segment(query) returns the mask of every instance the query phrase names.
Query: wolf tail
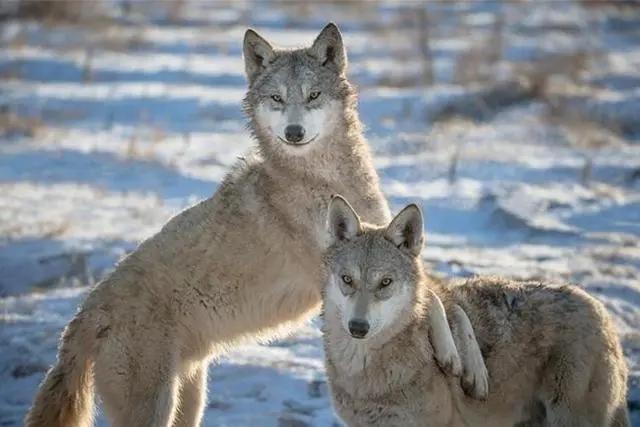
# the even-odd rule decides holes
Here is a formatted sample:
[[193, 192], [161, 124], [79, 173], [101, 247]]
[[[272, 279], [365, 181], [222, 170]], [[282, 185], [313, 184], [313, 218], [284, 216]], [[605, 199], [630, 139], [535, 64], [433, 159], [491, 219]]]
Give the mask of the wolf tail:
[[86, 312], [80, 311], [64, 330], [59, 347], [57, 363], [49, 370], [40, 386], [32, 406], [25, 419], [25, 427], [91, 427], [93, 420], [93, 356], [96, 341], [96, 334], [92, 329]]

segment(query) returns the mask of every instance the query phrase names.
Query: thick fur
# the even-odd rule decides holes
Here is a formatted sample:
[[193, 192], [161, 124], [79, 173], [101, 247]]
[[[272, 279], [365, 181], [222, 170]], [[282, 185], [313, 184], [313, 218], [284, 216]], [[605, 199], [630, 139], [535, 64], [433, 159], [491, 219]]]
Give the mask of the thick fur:
[[[540, 401], [546, 410], [546, 426], [629, 426], [626, 405], [627, 369], [619, 340], [612, 321], [603, 305], [576, 286], [511, 281], [503, 278], [489, 277], [469, 279], [441, 292], [446, 307], [458, 303], [470, 317], [491, 378], [490, 385], [491, 391], [486, 406], [470, 403], [464, 419], [488, 419], [490, 414], [506, 419], [520, 419]], [[513, 408], [523, 408], [520, 414]]]
[[[401, 212], [387, 228], [357, 223], [357, 232], [348, 239], [336, 240], [325, 256], [327, 280], [323, 309], [326, 364], [333, 403], [338, 414], [350, 426], [594, 426], [629, 426], [626, 406], [627, 369], [618, 338], [611, 320], [602, 304], [577, 287], [517, 282], [492, 277], [471, 279], [451, 287], [429, 279], [424, 273], [418, 255], [422, 240], [421, 215], [418, 209], [410, 206]], [[451, 320], [466, 312], [472, 324], [489, 372], [489, 393], [485, 402], [468, 399], [458, 381], [443, 375], [433, 360], [434, 349], [427, 337], [433, 303], [425, 302], [431, 292], [442, 300]], [[371, 307], [364, 316], [381, 325], [368, 340], [354, 340], [344, 326], [344, 318], [354, 291], [341, 292], [338, 280], [345, 275], [362, 278], [361, 282], [352, 281], [350, 287], [374, 286], [379, 277], [393, 278], [393, 284], [376, 290], [379, 294], [376, 304], [395, 307], [383, 309]], [[451, 324], [459, 343], [461, 333]]]
[[[116, 426], [195, 426], [200, 422], [205, 402], [207, 362], [243, 340], [269, 340], [287, 333], [316, 312], [320, 304], [322, 253], [327, 247], [326, 210], [332, 194], [345, 193], [367, 222], [381, 224], [389, 220], [389, 211], [380, 189], [356, 111], [356, 94], [346, 78], [346, 55], [337, 26], [329, 23], [309, 49], [277, 50], [250, 29], [245, 36], [244, 50], [247, 75], [250, 84], [245, 103], [250, 129], [258, 141], [257, 148], [239, 161], [225, 179], [216, 194], [175, 216], [154, 236], [144, 242], [92, 291], [63, 336], [56, 365], [51, 369], [40, 388], [26, 420], [27, 427], [62, 427], [85, 426], [91, 423], [93, 380], [110, 422]], [[316, 136], [303, 144], [288, 144], [280, 139], [282, 128], [291, 123], [307, 126]], [[311, 101], [310, 91], [321, 92]], [[281, 102], [274, 101], [274, 94], [281, 96]]]
[[[329, 284], [324, 293], [335, 305], [325, 303], [325, 307], [335, 308], [343, 328], [356, 338], [367, 340], [389, 326], [401, 313], [413, 298], [419, 299], [418, 305], [428, 304], [425, 320], [429, 330], [424, 333], [429, 338], [435, 360], [444, 372], [456, 376], [462, 374], [461, 383], [466, 393], [473, 398], [482, 399], [487, 396], [487, 371], [470, 322], [463, 310], [456, 305], [450, 325], [442, 301], [431, 291], [417, 295], [410, 292], [410, 284], [415, 278], [410, 274], [402, 274], [403, 258], [397, 256], [387, 259], [387, 263], [394, 265], [394, 272], [380, 270], [375, 267], [352, 271], [348, 268], [336, 270], [328, 276]], [[327, 229], [332, 245], [348, 244], [369, 225], [363, 224], [351, 205], [342, 197], [338, 195], [331, 200], [328, 212]], [[400, 213], [387, 228], [386, 238], [397, 246], [401, 246], [414, 255], [418, 254], [422, 245], [422, 236], [410, 232], [422, 228], [422, 220], [417, 206], [411, 205]], [[344, 252], [336, 264], [357, 264], [362, 267], [363, 260]], [[367, 331], [364, 335], [351, 331], [351, 322], [367, 325]], [[383, 285], [392, 275], [397, 283], [393, 287]], [[350, 361], [358, 365], [366, 362], [355, 357]]]

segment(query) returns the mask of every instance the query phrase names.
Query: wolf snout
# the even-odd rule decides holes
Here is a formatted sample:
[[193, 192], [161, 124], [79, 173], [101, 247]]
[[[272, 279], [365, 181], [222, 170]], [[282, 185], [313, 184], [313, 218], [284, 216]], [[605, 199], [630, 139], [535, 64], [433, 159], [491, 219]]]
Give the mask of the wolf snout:
[[353, 319], [349, 321], [348, 326], [350, 334], [355, 338], [364, 338], [369, 330], [369, 324], [367, 321], [359, 319]]
[[301, 125], [293, 124], [289, 125], [285, 128], [285, 136], [287, 141], [294, 143], [301, 142], [305, 134], [305, 129]]

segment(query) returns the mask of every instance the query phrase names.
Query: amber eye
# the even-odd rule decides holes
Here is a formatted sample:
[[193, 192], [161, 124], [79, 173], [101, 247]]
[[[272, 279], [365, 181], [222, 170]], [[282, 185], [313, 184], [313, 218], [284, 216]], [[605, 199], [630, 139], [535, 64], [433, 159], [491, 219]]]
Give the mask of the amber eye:
[[282, 99], [280, 95], [275, 94], [270, 97], [276, 102], [281, 103], [282, 103]]
[[348, 285], [352, 284], [352, 277], [348, 275], [343, 275], [342, 278], [343, 282]]
[[392, 279], [390, 278], [384, 278], [381, 280], [380, 287], [383, 288], [387, 287], [392, 283]]
[[320, 96], [321, 92], [319, 91], [314, 91], [310, 93], [309, 98], [310, 101], [317, 99]]

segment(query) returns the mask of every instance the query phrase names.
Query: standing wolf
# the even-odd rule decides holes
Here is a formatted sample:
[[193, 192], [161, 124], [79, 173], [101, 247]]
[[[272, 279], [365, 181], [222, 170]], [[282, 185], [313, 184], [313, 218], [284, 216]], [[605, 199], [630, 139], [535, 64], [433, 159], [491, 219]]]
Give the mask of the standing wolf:
[[[526, 421], [530, 425], [590, 427], [623, 427], [629, 425], [625, 399], [627, 370], [621, 348], [611, 320], [602, 305], [577, 287], [512, 282], [496, 278], [473, 279], [452, 288], [438, 287], [425, 276], [419, 256], [422, 245], [422, 215], [416, 205], [410, 205], [398, 214], [387, 227], [364, 225], [344, 198], [336, 197], [330, 204], [328, 230], [349, 230], [335, 238], [325, 257], [328, 282], [324, 291], [325, 348], [327, 371], [335, 409], [349, 426], [466, 426], [507, 427]], [[425, 337], [429, 326], [425, 319], [433, 305], [432, 291], [441, 297], [447, 310], [456, 318], [460, 313], [457, 304], [469, 315], [485, 357], [490, 379], [488, 399], [484, 402], [474, 401], [464, 396], [458, 383], [446, 377], [433, 365], [431, 344]], [[354, 335], [350, 325], [355, 323], [368, 330], [366, 334]]]
[[[347, 194], [366, 220], [380, 224], [389, 220], [389, 210], [381, 192], [357, 114], [355, 91], [346, 79], [346, 56], [339, 30], [332, 24], [327, 25], [310, 48], [278, 51], [251, 29], [246, 32], [244, 42], [245, 69], [250, 86], [244, 103], [251, 127], [259, 147], [234, 167], [214, 196], [176, 215], [154, 236], [145, 241], [91, 292], [62, 335], [57, 364], [48, 372], [25, 422], [28, 427], [70, 427], [91, 425], [94, 385], [100, 395], [107, 416], [114, 426], [193, 426], [199, 424], [205, 403], [207, 362], [241, 341], [249, 339], [271, 339], [285, 333], [317, 311], [320, 303], [321, 255], [327, 244], [325, 210], [333, 193]], [[440, 323], [440, 333], [433, 337], [442, 364], [459, 371], [460, 361], [445, 321]], [[482, 394], [483, 365], [478, 351], [475, 364], [465, 371], [465, 377], [479, 378], [476, 394]]]

